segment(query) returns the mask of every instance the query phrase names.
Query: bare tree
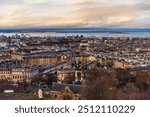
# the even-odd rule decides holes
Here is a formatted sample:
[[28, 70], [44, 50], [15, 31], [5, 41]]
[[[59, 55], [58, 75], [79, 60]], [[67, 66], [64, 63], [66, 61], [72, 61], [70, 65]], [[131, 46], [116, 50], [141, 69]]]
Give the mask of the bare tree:
[[99, 77], [93, 76], [93, 79], [96, 79], [91, 81], [89, 79], [89, 81], [87, 85], [87, 86], [83, 92], [83, 94], [86, 99], [93, 100], [99, 100], [103, 99], [101, 100], [108, 99], [116, 99], [116, 95], [117, 91], [114, 84], [114, 80], [112, 79], [110, 74], [107, 73], [103, 74], [103, 75]]
[[135, 85], [141, 90], [148, 90], [150, 87], [150, 80], [149, 76], [148, 71], [138, 71], [136, 75], [136, 81]]

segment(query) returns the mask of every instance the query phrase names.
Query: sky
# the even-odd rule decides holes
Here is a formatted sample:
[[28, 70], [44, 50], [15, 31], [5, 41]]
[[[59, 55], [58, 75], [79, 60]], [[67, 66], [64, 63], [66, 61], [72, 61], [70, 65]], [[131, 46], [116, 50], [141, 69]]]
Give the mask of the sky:
[[149, 28], [150, 26], [150, 0], [0, 0], [0, 28], [47, 28], [78, 27], [93, 27], [98, 28], [102, 27], [111, 28]]

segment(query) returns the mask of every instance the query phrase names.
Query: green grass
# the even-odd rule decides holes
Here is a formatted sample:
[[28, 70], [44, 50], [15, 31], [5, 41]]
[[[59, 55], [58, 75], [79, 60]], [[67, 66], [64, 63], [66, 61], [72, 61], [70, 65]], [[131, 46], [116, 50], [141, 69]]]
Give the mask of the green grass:
[[[11, 101], [12, 98], [13, 99], [23, 100], [21, 99], [26, 100], [39, 100], [39, 99], [37, 94], [29, 93], [4, 93], [2, 94], [1, 94], [4, 100], [6, 96], [8, 100], [9, 96]], [[43, 100], [51, 100], [53, 99], [48, 96], [44, 96]]]

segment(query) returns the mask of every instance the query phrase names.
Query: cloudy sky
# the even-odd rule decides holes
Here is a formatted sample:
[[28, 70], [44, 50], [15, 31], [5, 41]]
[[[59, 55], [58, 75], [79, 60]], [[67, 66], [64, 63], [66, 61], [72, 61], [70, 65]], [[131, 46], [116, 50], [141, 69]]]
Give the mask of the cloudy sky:
[[150, 0], [0, 0], [0, 28], [12, 27], [17, 28], [37, 28], [35, 27], [42, 28], [47, 28], [47, 27], [51, 28], [58, 27], [56, 28], [63, 27], [111, 27], [138, 28], [146, 28], [150, 27]]

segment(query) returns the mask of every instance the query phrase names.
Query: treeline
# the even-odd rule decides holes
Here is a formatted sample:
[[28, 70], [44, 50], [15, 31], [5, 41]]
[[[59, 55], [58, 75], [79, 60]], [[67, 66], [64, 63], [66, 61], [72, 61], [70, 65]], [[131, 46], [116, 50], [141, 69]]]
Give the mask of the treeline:
[[108, 72], [104, 70], [95, 68], [88, 71], [87, 70], [86, 82], [86, 86], [87, 86], [83, 92], [83, 94], [82, 94], [86, 99], [91, 100], [115, 100], [120, 99], [124, 100], [129, 99], [150, 99], [150, 80], [149, 71], [135, 71], [135, 72], [124, 69], [119, 68], [112, 72]]

